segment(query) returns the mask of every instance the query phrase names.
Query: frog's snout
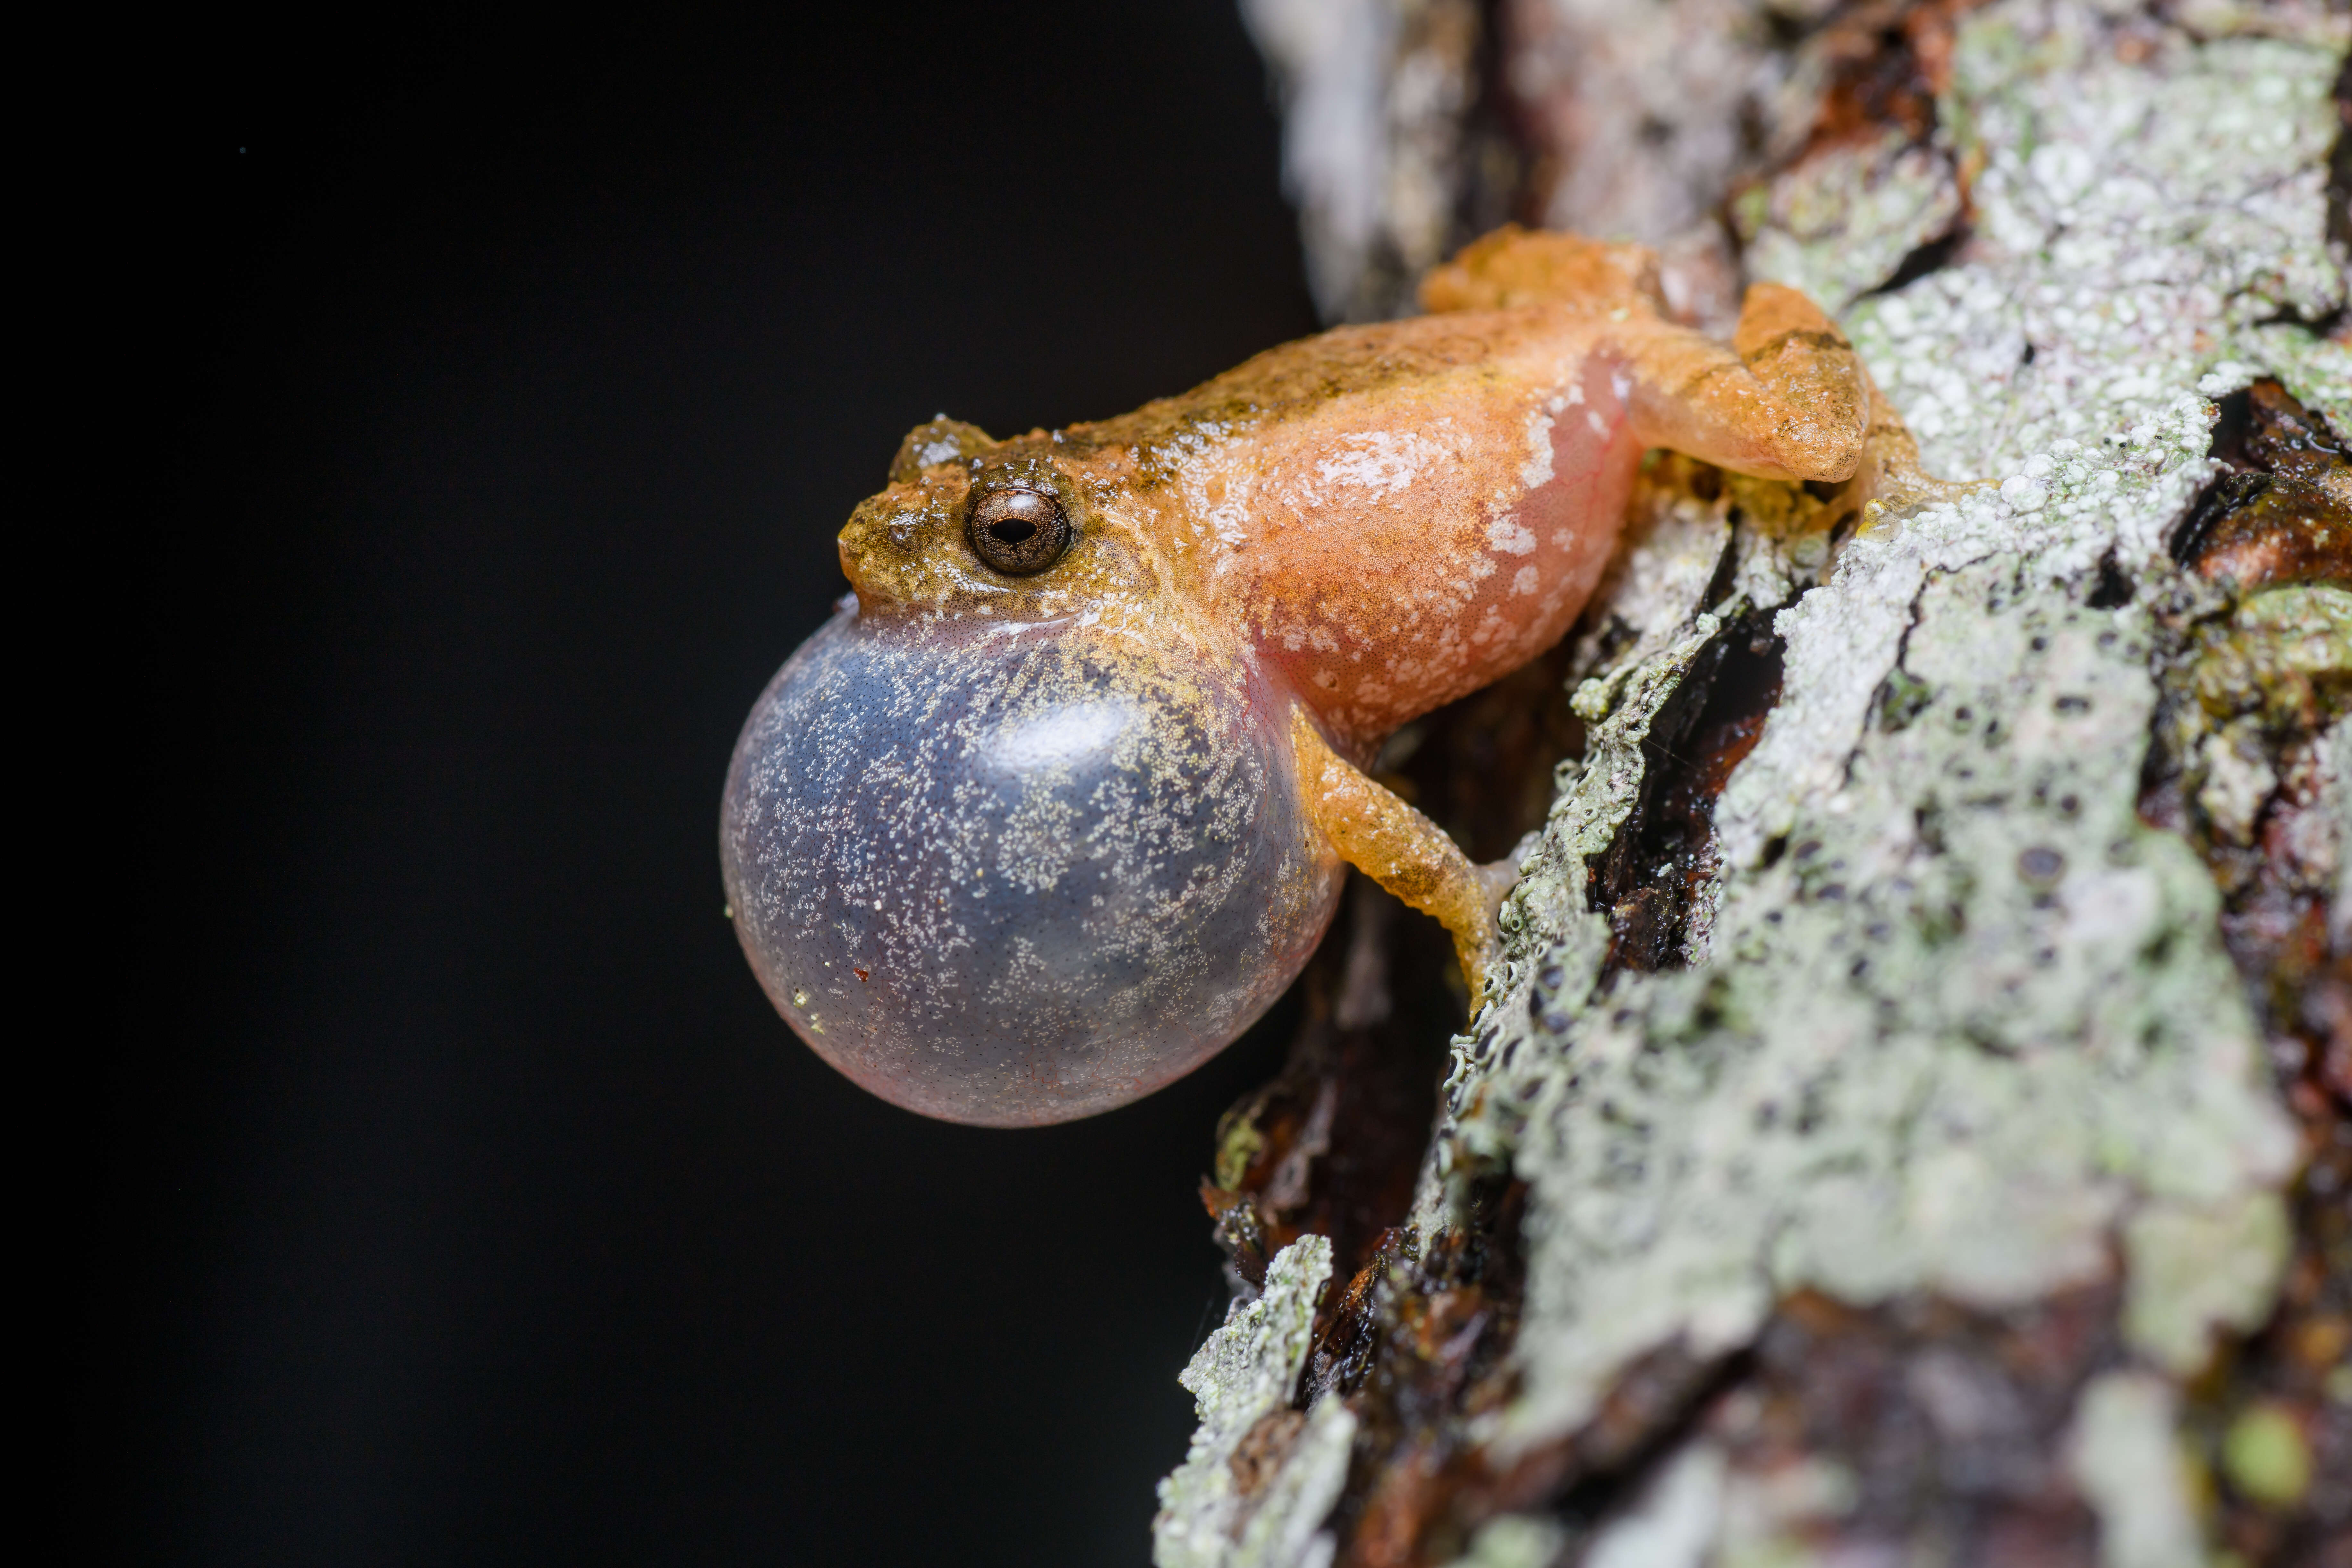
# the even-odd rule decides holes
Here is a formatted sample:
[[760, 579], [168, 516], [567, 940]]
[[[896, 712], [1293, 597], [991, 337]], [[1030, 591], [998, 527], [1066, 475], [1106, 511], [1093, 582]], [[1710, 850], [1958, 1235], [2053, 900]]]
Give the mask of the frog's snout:
[[839, 563], [842, 573], [861, 603], [876, 604], [874, 576], [866, 568], [866, 545], [863, 541], [854, 538], [850, 530], [845, 529], [836, 541]]
[[940, 626], [843, 613], [795, 654], [761, 698], [740, 738], [724, 796], [720, 852], [739, 937], [771, 1000], [817, 1054], [871, 1091], [928, 1115], [992, 1125], [1035, 1125], [1094, 1113], [1148, 1093], [1213, 1056], [1271, 1005], [1314, 949], [1335, 905], [1342, 871], [1327, 841], [1304, 820], [1280, 703], [1243, 667], [1190, 648], [1148, 658], [1075, 626]]
[[913, 494], [887, 490], [859, 505], [835, 538], [841, 570], [868, 608], [908, 597], [922, 567], [923, 548], [948, 521], [953, 507], [948, 498], [931, 494], [928, 486]]

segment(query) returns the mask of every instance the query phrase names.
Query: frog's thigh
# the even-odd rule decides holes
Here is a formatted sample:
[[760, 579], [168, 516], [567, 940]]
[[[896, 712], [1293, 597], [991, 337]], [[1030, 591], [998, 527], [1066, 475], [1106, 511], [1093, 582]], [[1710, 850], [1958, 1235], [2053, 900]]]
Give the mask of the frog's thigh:
[[1736, 470], [1768, 479], [1843, 482], [1860, 467], [1873, 404], [1868, 376], [1849, 342], [1822, 310], [1802, 294], [1781, 286], [1759, 283], [1748, 289], [1731, 348], [1662, 320], [1633, 323], [1620, 333], [1634, 375], [1633, 412], [1638, 432], [1647, 445], [1669, 447]]
[[1439, 919], [1452, 935], [1475, 1010], [1482, 998], [1484, 973], [1495, 943], [1495, 886], [1431, 819], [1333, 753], [1302, 711], [1293, 710], [1292, 733], [1303, 803], [1307, 816], [1332, 843], [1339, 855], [1407, 905]]

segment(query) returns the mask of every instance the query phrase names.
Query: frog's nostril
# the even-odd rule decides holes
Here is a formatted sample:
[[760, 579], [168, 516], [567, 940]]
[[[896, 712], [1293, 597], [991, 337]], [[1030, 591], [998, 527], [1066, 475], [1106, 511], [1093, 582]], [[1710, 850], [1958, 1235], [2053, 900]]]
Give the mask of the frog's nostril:
[[989, 567], [1009, 575], [1029, 575], [1048, 568], [1068, 547], [1072, 531], [1060, 502], [1049, 493], [1024, 486], [1008, 486], [974, 494], [969, 513], [968, 536], [973, 551]]

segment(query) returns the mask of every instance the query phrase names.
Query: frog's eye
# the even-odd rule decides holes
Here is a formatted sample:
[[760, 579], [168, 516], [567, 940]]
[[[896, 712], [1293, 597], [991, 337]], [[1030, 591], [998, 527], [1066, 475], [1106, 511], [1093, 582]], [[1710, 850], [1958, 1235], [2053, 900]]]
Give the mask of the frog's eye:
[[1071, 542], [1072, 531], [1061, 503], [1049, 493], [1022, 486], [1008, 486], [976, 494], [970, 506], [967, 531], [973, 552], [989, 566], [1006, 575], [1028, 576], [1048, 568], [1064, 553]]

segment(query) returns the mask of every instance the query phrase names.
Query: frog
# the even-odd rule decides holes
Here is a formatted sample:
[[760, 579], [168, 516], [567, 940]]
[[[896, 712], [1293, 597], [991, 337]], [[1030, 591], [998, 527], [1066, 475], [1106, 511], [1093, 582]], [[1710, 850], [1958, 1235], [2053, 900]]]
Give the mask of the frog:
[[1123, 1106], [1198, 1068], [1259, 1019], [1297, 976], [1330, 923], [1349, 867], [1446, 927], [1476, 1010], [1513, 863], [1477, 866], [1441, 828], [1372, 775], [1379, 748], [1402, 726], [1543, 655], [1580, 616], [1613, 554], [1644, 454], [1664, 449], [1754, 478], [1831, 489], [1858, 508], [1922, 477], [1913, 444], [1835, 322], [1801, 292], [1765, 281], [1748, 288], [1727, 342], [1674, 317], [1648, 247], [1507, 226], [1474, 242], [1422, 280], [1418, 316], [1337, 328], [1271, 349], [1191, 390], [1116, 417], [999, 439], [944, 415], [914, 429], [837, 538], [850, 595], [769, 682], [742, 729], [723, 793], [719, 846], [730, 913], [754, 974], [793, 1033], [854, 1083], [919, 1114], [982, 1126], [1042, 1126]]

